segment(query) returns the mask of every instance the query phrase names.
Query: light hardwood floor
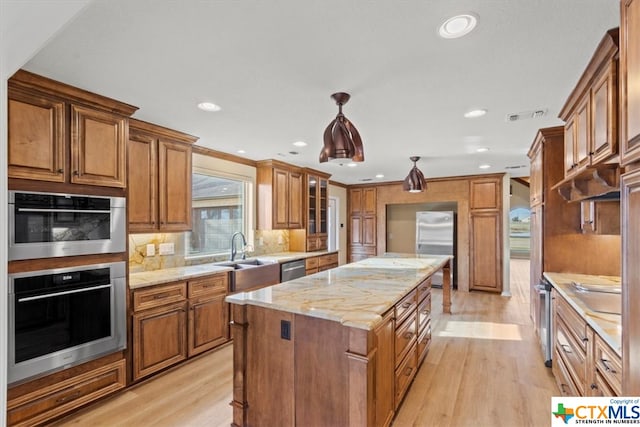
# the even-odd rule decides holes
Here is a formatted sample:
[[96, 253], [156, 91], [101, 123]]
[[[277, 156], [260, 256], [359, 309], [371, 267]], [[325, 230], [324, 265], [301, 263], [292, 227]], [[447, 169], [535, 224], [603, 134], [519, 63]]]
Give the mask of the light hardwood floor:
[[[441, 290], [433, 290], [433, 339], [432, 346], [409, 391], [393, 423], [394, 427], [417, 426], [548, 426], [550, 422], [550, 397], [558, 394], [550, 369], [544, 367], [542, 354], [529, 317], [528, 260], [511, 260], [511, 298], [491, 294], [454, 292], [451, 316], [441, 314]], [[58, 422], [55, 426], [229, 426], [231, 422], [231, 372], [232, 346], [227, 346], [134, 388], [100, 402]]]

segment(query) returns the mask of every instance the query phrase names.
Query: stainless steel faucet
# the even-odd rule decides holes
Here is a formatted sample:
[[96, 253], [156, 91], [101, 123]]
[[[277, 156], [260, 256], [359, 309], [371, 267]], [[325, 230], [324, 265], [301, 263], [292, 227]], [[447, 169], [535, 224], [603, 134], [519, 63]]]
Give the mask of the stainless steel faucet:
[[246, 249], [245, 249], [247, 245], [245, 236], [242, 232], [238, 231], [233, 234], [231, 240], [231, 255], [230, 260], [234, 262], [237, 252], [235, 244], [236, 236], [240, 235], [242, 238], [242, 244], [243, 242], [242, 251], [242, 259], [246, 259]]

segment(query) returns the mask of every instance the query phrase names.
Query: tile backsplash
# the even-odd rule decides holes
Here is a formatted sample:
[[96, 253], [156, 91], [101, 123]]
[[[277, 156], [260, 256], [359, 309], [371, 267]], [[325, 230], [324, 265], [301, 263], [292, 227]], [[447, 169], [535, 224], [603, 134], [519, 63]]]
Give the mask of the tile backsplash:
[[[208, 256], [185, 257], [185, 233], [156, 233], [152, 234], [129, 234], [129, 267], [131, 273], [145, 271], [149, 271], [188, 265], [194, 265], [229, 260], [230, 253]], [[253, 232], [254, 238], [254, 250], [247, 252], [247, 257], [263, 255], [272, 253], [285, 252], [289, 251], [289, 230], [257, 230]], [[159, 255], [159, 245], [165, 243], [174, 244], [174, 255]], [[153, 245], [155, 254], [147, 256], [147, 245]]]

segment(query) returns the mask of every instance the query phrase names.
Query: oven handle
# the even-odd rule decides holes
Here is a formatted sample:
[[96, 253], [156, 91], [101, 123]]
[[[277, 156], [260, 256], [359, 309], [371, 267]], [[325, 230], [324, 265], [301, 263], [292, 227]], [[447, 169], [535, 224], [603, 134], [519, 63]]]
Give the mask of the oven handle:
[[18, 298], [18, 302], [25, 302], [54, 297], [77, 293], [84, 292], [101, 289], [108, 288], [112, 286], [111, 284], [107, 284], [88, 288], [84, 288], [67, 291], [35, 296], [22, 298]]
[[111, 210], [93, 210], [71, 209], [51, 209], [29, 208], [17, 208], [18, 212], [34, 212], [57, 213], [111, 213]]

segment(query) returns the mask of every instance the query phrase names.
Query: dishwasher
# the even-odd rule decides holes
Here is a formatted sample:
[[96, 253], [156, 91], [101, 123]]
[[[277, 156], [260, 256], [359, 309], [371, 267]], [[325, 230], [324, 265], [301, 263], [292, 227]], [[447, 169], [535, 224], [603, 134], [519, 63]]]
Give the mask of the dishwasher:
[[306, 269], [304, 260], [297, 260], [295, 261], [285, 262], [281, 264], [281, 283], [284, 282], [306, 276]]
[[553, 329], [552, 306], [552, 286], [546, 278], [542, 277], [542, 278], [539, 284], [535, 286], [540, 299], [540, 325], [539, 336], [545, 360], [545, 367], [552, 367], [553, 343]]

